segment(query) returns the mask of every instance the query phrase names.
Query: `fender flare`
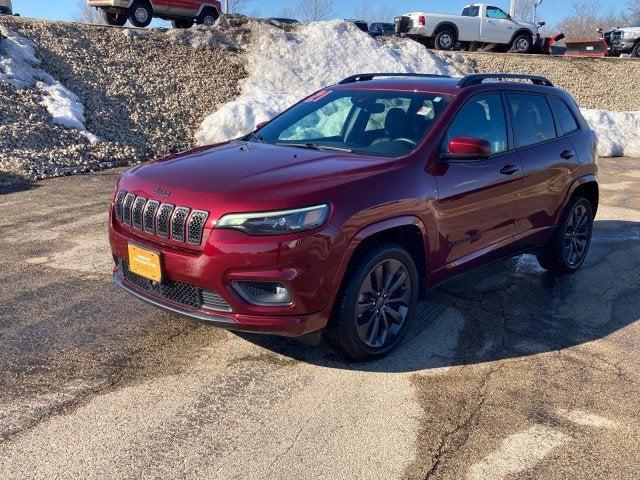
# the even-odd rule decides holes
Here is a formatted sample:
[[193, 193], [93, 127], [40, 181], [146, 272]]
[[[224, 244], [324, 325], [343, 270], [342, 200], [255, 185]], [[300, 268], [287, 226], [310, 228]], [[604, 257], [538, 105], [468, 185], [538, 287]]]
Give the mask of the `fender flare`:
[[199, 17], [205, 9], [210, 7], [211, 8], [216, 11], [217, 15], [220, 16], [221, 12], [221, 11], [217, 6], [215, 3], [203, 3], [197, 13], [196, 17]]
[[569, 200], [573, 195], [579, 186], [589, 183], [594, 183], [598, 186], [597, 177], [593, 174], [586, 174], [574, 180], [567, 190], [562, 203], [562, 208], [558, 209], [558, 212], [554, 220], [554, 224], [557, 224]]
[[456, 41], [459, 41], [459, 30], [456, 24], [452, 22], [448, 21], [442, 21], [434, 28], [433, 33], [433, 37], [435, 37], [443, 27], [450, 27], [455, 31], [456, 37]]
[[[425, 226], [421, 219], [413, 215], [404, 215], [383, 220], [370, 224], [359, 230], [349, 241], [347, 246], [344, 251], [334, 278], [331, 289], [332, 297], [338, 292], [342, 283], [344, 276], [349, 265], [358, 246], [364, 241], [372, 236], [394, 228], [406, 226], [415, 226], [421, 231], [424, 240], [428, 234]], [[425, 240], [425, 256], [428, 262], [428, 257], [426, 249], [427, 243]]]
[[521, 28], [518, 30], [513, 34], [509, 43], [509, 45], [513, 46], [513, 44], [516, 38], [521, 34], [525, 33], [529, 35], [531, 37], [532, 41], [532, 48], [534, 48], [535, 34], [533, 33], [529, 30], [525, 28]]

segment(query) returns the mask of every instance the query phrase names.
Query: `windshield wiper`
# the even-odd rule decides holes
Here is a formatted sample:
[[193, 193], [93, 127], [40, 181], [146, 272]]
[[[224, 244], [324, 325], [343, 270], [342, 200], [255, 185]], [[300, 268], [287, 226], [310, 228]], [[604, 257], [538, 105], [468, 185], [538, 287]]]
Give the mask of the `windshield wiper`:
[[248, 141], [253, 139], [256, 140], [261, 143], [267, 143], [265, 139], [260, 135], [255, 132], [253, 132], [249, 134], [242, 138], [243, 141]]
[[309, 142], [307, 143], [292, 143], [282, 142], [275, 145], [282, 146], [288, 146], [298, 148], [304, 148], [321, 151], [327, 150], [348, 153], [352, 153], [353, 150], [346, 148], [330, 146], [320, 145]]

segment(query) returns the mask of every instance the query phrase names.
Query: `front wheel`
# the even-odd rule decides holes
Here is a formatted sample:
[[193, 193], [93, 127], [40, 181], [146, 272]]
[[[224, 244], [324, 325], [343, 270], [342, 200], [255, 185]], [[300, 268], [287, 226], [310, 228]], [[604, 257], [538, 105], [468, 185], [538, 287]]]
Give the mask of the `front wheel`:
[[209, 27], [213, 26], [217, 20], [219, 16], [217, 11], [211, 8], [205, 8], [195, 21], [199, 25], [203, 25]]
[[533, 47], [533, 40], [531, 35], [524, 33], [525, 34], [520, 34], [513, 40], [511, 51], [522, 54], [526, 54], [531, 52]]
[[573, 273], [579, 269], [585, 261], [591, 242], [593, 227], [593, 211], [590, 203], [586, 198], [579, 196], [574, 198], [567, 208], [548, 245], [543, 253], [538, 256], [539, 264], [546, 270], [553, 273], [564, 274]]
[[401, 246], [388, 244], [374, 248], [359, 258], [349, 269], [346, 275], [330, 322], [325, 333], [326, 340], [335, 350], [351, 360], [359, 361], [370, 360], [383, 357], [392, 351], [400, 342], [414, 316], [417, 304], [419, 279], [416, 266], [410, 254]]
[[148, 26], [151, 22], [153, 17], [153, 11], [151, 6], [148, 2], [144, 1], [136, 0], [131, 6], [129, 12], [129, 20], [134, 27], [144, 28]]
[[457, 42], [457, 38], [454, 30], [450, 28], [445, 28], [437, 33], [434, 40], [435, 48], [439, 50], [452, 50], [455, 46]]
[[102, 11], [102, 17], [107, 25], [115, 26], [119, 26], [121, 27], [125, 25], [127, 21], [127, 17], [126, 13], [122, 12], [112, 13], [113, 12]]

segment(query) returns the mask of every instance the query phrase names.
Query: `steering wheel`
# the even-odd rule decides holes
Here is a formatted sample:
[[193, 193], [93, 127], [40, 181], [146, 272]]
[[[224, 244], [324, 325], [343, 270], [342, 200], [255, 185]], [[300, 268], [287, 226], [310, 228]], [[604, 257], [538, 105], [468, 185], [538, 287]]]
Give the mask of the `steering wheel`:
[[411, 139], [404, 137], [399, 137], [401, 138], [396, 138], [392, 140], [395, 141], [399, 141], [403, 142], [408, 143], [412, 146], [415, 147], [417, 146], [417, 142]]

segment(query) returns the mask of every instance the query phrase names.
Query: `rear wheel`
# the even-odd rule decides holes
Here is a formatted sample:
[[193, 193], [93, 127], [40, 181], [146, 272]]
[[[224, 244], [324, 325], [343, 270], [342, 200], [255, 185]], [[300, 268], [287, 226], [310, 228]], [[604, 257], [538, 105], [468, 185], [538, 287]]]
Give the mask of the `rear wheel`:
[[131, 6], [129, 12], [129, 20], [131, 24], [137, 27], [143, 28], [148, 26], [151, 22], [153, 17], [153, 11], [151, 5], [147, 1], [137, 0]]
[[640, 41], [638, 42], [636, 42], [631, 52], [631, 56], [636, 58], [640, 57]]
[[203, 9], [203, 10], [196, 20], [197, 25], [213, 26], [217, 20], [219, 16], [218, 12], [214, 9], [210, 7]]
[[417, 302], [419, 281], [416, 266], [410, 254], [402, 247], [390, 244], [376, 247], [362, 256], [350, 268], [345, 278], [330, 322], [324, 337], [334, 349], [349, 359], [357, 361], [370, 360], [382, 357], [391, 352], [400, 342], [415, 314]]
[[569, 274], [575, 272], [581, 267], [585, 260], [590, 246], [593, 228], [593, 211], [590, 203], [586, 198], [579, 196], [573, 199], [566, 210], [552, 237], [551, 241], [544, 252], [538, 256], [539, 264], [548, 271], [560, 274]]
[[435, 42], [435, 48], [439, 50], [452, 50], [455, 46], [457, 42], [457, 37], [455, 32], [452, 28], [448, 27], [442, 29], [436, 34], [434, 42]]
[[172, 19], [172, 24], [173, 28], [180, 29], [188, 29], [192, 27], [195, 21], [194, 19], [174, 19], [173, 21]]
[[107, 25], [118, 26], [124, 26], [127, 21], [127, 14], [124, 12], [115, 12], [117, 13], [112, 12], [102, 11], [102, 17]]
[[531, 53], [533, 46], [533, 39], [531, 35], [527, 33], [524, 33], [517, 35], [512, 44], [511, 51], [522, 54]]

